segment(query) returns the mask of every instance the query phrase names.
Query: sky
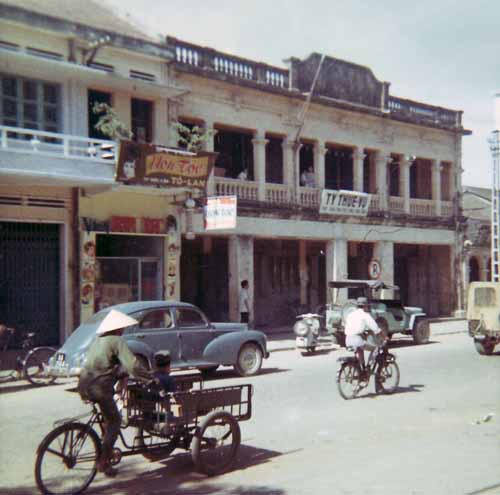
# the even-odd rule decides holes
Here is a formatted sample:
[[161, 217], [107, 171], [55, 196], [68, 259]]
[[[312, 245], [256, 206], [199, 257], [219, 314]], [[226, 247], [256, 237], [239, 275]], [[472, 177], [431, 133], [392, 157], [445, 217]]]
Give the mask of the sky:
[[303, 58], [314, 51], [370, 67], [377, 79], [390, 82], [390, 94], [396, 96], [457, 110], [463, 110], [463, 124], [473, 135], [463, 137], [462, 160], [464, 185], [491, 188], [492, 159], [487, 140], [494, 128], [494, 95], [500, 92], [500, 0], [421, 0], [417, 2], [406, 0], [302, 0], [103, 0], [116, 12], [137, 23], [152, 35], [169, 35], [196, 44], [285, 68], [283, 60], [292, 56]]

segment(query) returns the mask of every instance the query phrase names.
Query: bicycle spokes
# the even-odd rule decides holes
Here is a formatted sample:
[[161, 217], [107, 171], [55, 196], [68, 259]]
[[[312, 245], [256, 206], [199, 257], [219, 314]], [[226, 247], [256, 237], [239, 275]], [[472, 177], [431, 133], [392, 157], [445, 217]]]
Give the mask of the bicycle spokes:
[[94, 478], [96, 471], [96, 464], [100, 451], [100, 442], [95, 431], [82, 424], [74, 423], [62, 425], [49, 434], [42, 443], [38, 452], [35, 472], [38, 485], [43, 493], [53, 494], [74, 493], [81, 493]]

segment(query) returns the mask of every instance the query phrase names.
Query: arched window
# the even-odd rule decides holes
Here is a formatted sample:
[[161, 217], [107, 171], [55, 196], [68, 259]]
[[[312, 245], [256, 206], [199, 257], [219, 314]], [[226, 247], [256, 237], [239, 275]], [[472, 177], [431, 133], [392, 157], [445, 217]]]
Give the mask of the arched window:
[[479, 262], [478, 264], [477, 258], [473, 257], [471, 257], [469, 261], [469, 280], [470, 282], [479, 281], [480, 279]]

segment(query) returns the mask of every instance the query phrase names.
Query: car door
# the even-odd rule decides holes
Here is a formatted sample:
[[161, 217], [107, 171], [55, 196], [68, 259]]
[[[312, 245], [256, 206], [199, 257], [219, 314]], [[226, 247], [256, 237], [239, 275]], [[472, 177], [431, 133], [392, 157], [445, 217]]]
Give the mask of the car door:
[[173, 321], [172, 312], [170, 308], [154, 308], [143, 312], [138, 320], [139, 324], [135, 326], [132, 332], [128, 334], [128, 339], [134, 339], [144, 344], [151, 350], [152, 354], [160, 350], [170, 350], [172, 362], [172, 367], [177, 367], [180, 363], [179, 335], [174, 326]]
[[177, 307], [174, 312], [176, 329], [179, 335], [179, 339], [180, 355], [181, 359], [192, 366], [202, 365], [211, 363], [203, 359], [204, 350], [208, 344], [216, 335], [209, 322], [205, 316], [198, 309], [189, 307]]

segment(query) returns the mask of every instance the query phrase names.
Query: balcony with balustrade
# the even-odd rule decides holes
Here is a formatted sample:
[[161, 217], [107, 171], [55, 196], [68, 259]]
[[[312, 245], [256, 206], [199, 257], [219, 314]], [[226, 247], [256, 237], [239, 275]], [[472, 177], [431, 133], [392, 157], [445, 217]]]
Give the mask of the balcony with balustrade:
[[[339, 75], [340, 80], [325, 80], [318, 85], [321, 88], [339, 87], [343, 96], [324, 94], [317, 89], [313, 98], [323, 104], [343, 107], [368, 101], [373, 103], [363, 105], [363, 112], [370, 111], [375, 114], [393, 117], [396, 120], [457, 131], [467, 134], [471, 133], [462, 127], [462, 112], [389, 95], [389, 84], [379, 82], [367, 68], [327, 56], [329, 65], [335, 69], [328, 72]], [[306, 90], [298, 87], [297, 81], [306, 79], [316, 72], [310, 67], [316, 53], [303, 61], [290, 57], [290, 70], [251, 60], [180, 40], [169, 36], [166, 43], [174, 54], [173, 66], [180, 71], [194, 74], [204, 77], [214, 78], [240, 85], [255, 87], [265, 91], [278, 92], [294, 97], [305, 98], [303, 92], [309, 90], [309, 82]], [[356, 93], [352, 88], [362, 86], [367, 77], [373, 79], [372, 84], [380, 87], [380, 94], [365, 94], [371, 91], [367, 86]], [[354, 80], [349, 79], [350, 75], [354, 74]]]
[[115, 172], [115, 142], [111, 141], [17, 127], [0, 126], [0, 182], [5, 183], [14, 182], [21, 183], [63, 185], [70, 187], [93, 185], [113, 185]]
[[[0, 126], [0, 180], [4, 183], [22, 183], [60, 185], [71, 187], [104, 186], [111, 187], [115, 185], [116, 143], [112, 141], [63, 134], [16, 127]], [[269, 208], [301, 207], [312, 210], [319, 210], [321, 198], [321, 189], [313, 187], [298, 187], [296, 194], [291, 187], [284, 184], [264, 183], [264, 201], [259, 201], [259, 182], [220, 177], [214, 177], [214, 194], [222, 196], [227, 195], [235, 195], [241, 201]], [[407, 214], [411, 217], [453, 217], [453, 204], [448, 201], [440, 201], [440, 210], [434, 200], [412, 198], [409, 202], [409, 210]], [[388, 210], [393, 214], [405, 214], [404, 198], [391, 195], [388, 199]], [[372, 193], [369, 214], [378, 215], [386, 213], [381, 196]]]

